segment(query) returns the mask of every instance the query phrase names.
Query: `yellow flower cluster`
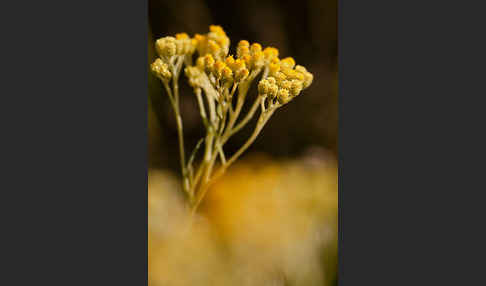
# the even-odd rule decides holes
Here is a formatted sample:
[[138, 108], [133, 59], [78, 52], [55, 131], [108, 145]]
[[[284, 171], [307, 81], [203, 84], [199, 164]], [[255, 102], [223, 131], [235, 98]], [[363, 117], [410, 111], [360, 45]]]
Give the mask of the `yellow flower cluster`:
[[185, 73], [189, 81], [189, 85], [193, 87], [194, 88], [200, 87], [203, 85], [202, 72], [199, 68], [191, 66], [185, 68]]
[[161, 58], [169, 59], [173, 56], [178, 55], [182, 56], [183, 55], [189, 55], [193, 54], [196, 48], [196, 40], [192, 39], [185, 33], [176, 34], [176, 37], [169, 36], [161, 38], [156, 41], [156, 50]]
[[267, 95], [272, 99], [276, 98], [280, 104], [284, 104], [296, 97], [300, 92], [311, 84], [313, 79], [313, 75], [305, 69], [305, 67], [298, 65], [296, 66], [293, 58], [289, 57], [279, 60], [277, 55], [270, 60], [269, 66], [269, 71], [270, 77], [263, 79], [259, 82], [258, 88], [259, 94]]
[[258, 43], [254, 43], [250, 46], [249, 41], [243, 40], [238, 43], [237, 49], [237, 55], [236, 53], [238, 59], [242, 59], [245, 63], [250, 69], [258, 69], [263, 67], [265, 63], [265, 58], [264, 53], [262, 50], [262, 46]]
[[213, 75], [216, 79], [225, 81], [230, 82], [234, 81], [239, 82], [246, 79], [249, 75], [249, 71], [244, 61], [240, 59], [235, 59], [231, 56], [227, 57], [224, 61], [220, 60], [215, 60], [211, 54], [208, 54], [203, 57], [199, 57], [196, 62], [196, 66], [201, 70]]
[[159, 56], [151, 66], [151, 69], [157, 77], [163, 80], [170, 80], [171, 77], [174, 76], [171, 71], [178, 73], [178, 69], [174, 69], [174, 61], [177, 59], [181, 59], [186, 57], [191, 57], [196, 49], [196, 41], [192, 39], [185, 33], [180, 33], [175, 35], [175, 37], [169, 36], [158, 39], [155, 44], [156, 51]]
[[[222, 28], [219, 26], [210, 26], [210, 32], [206, 35], [200, 35], [196, 34], [195, 38], [197, 42], [196, 47], [200, 56], [196, 62], [196, 66], [201, 70], [213, 75], [216, 79], [228, 82], [240, 82], [248, 78], [252, 71], [258, 72], [266, 65], [270, 64], [271, 60], [279, 56], [276, 48], [269, 47], [262, 51], [262, 46], [258, 43], [251, 44], [245, 40], [239, 41], [236, 51], [236, 60], [232, 54], [228, 56], [229, 40]], [[197, 73], [189, 70], [186, 74], [196, 75]]]
[[151, 64], [151, 68], [152, 70], [155, 74], [158, 77], [162, 80], [168, 80], [170, 79], [172, 75], [170, 71], [169, 72], [168, 64], [163, 62], [159, 57], [158, 59], [156, 59], [154, 63]]
[[229, 50], [230, 41], [223, 29], [219, 26], [215, 25], [211, 25], [209, 33], [205, 35], [196, 34], [193, 39], [197, 50], [200, 56], [208, 54], [212, 55], [216, 59], [222, 59], [228, 54]]
[[[259, 81], [259, 93], [272, 99], [276, 99], [282, 104], [287, 103], [312, 83], [313, 75], [302, 66], [296, 64], [294, 59], [290, 57], [280, 59], [278, 49], [271, 47], [264, 48], [258, 43], [250, 44], [246, 39], [239, 42], [236, 49], [236, 60], [233, 55], [228, 55], [230, 40], [221, 26], [211, 25], [206, 35], [196, 34], [192, 39], [185, 33], [176, 34], [175, 37], [164, 37], [156, 41], [156, 49], [160, 57], [152, 65], [152, 69], [159, 78], [167, 80], [171, 78], [172, 65], [171, 58], [177, 55], [190, 57], [197, 50], [199, 56], [195, 66], [187, 65], [185, 72], [189, 80], [190, 85], [194, 87], [201, 87], [208, 78], [213, 85], [221, 85], [227, 87], [234, 83], [239, 83], [247, 79], [251, 80], [255, 78], [261, 70], [265, 70], [264, 77], [270, 76]], [[207, 79], [202, 78], [207, 74]]]

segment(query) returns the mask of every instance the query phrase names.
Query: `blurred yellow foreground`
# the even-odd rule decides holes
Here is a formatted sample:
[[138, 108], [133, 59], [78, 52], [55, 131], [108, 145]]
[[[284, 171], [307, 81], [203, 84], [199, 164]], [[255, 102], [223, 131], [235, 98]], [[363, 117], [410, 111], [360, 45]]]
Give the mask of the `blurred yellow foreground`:
[[337, 167], [333, 161], [313, 158], [290, 162], [276, 162], [258, 157], [235, 165], [210, 189], [196, 218], [191, 220], [188, 210], [184, 208], [178, 179], [166, 172], [158, 170], [149, 170], [149, 227], [148, 240], [149, 286], [177, 285], [329, 285], [335, 283], [337, 267]]

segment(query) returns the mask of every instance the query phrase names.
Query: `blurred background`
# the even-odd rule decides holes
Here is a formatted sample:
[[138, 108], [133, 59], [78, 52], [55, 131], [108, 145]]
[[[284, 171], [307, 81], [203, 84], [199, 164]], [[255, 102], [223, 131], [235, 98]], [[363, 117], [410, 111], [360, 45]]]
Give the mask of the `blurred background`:
[[[321, 0], [281, 1], [149, 0], [148, 65], [155, 60], [154, 41], [161, 37], [186, 31], [190, 36], [207, 33], [210, 24], [221, 25], [231, 40], [230, 54], [241, 39], [279, 48], [281, 58], [290, 56], [314, 74], [314, 83], [297, 98], [276, 112], [255, 142], [242, 157], [211, 189], [201, 209], [201, 221], [191, 231], [183, 227], [186, 214], [182, 208], [179, 185], [179, 163], [176, 124], [166, 95], [159, 81], [149, 72], [148, 119], [149, 135], [149, 285], [318, 285], [337, 285], [337, 128], [338, 124], [337, 75], [337, 0]], [[182, 111], [186, 149], [190, 150], [205, 133], [192, 90], [182, 76], [180, 83]], [[253, 130], [249, 127], [236, 134], [224, 147], [227, 154], [236, 151]], [[250, 92], [256, 93], [256, 84]]]

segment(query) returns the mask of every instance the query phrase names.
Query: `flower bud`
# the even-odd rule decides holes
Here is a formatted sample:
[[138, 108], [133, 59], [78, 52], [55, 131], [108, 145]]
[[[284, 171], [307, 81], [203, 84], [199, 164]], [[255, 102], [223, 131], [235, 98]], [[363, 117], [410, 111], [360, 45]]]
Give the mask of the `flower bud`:
[[233, 78], [233, 73], [231, 69], [229, 67], [225, 66], [222, 71], [222, 75], [225, 80], [232, 80]]
[[250, 45], [248, 41], [246, 40], [242, 40], [238, 43], [238, 47], [240, 47], [244, 46], [249, 47]]
[[168, 80], [170, 79], [172, 75], [168, 68], [168, 65], [165, 63], [159, 58], [157, 58], [154, 63], [151, 64], [151, 69], [157, 77], [164, 80]]
[[292, 69], [295, 65], [295, 61], [292, 57], [288, 57], [283, 59], [280, 61], [281, 66], [284, 67]]
[[237, 49], [237, 58], [241, 58], [245, 56], [246, 55], [250, 55], [250, 51], [248, 46], [238, 46]]
[[303, 87], [306, 88], [312, 83], [313, 79], [313, 75], [309, 72], [305, 72], [304, 74], [304, 78]]
[[276, 81], [274, 77], [268, 77], [266, 80], [270, 83], [268, 84], [275, 85], [276, 83]]
[[235, 80], [238, 81], [242, 81], [248, 77], [249, 73], [248, 69], [244, 68], [243, 68], [236, 71], [235, 76]]
[[270, 84], [268, 87], [268, 94], [269, 94], [271, 98], [275, 98], [277, 96], [278, 90], [278, 86], [275, 84]]
[[235, 61], [233, 57], [234, 56], [228, 56], [225, 61], [226, 65], [230, 67], [230, 68], [234, 65]]
[[205, 68], [205, 57], [199, 57], [196, 61], [196, 65], [200, 70], [204, 70]]
[[278, 92], [277, 98], [280, 103], [283, 104], [284, 104], [290, 101], [289, 92], [287, 89], [280, 89]]
[[204, 59], [205, 68], [208, 70], [211, 70], [215, 62], [215, 61], [212, 55], [210, 54], [209, 54], [205, 56]]
[[219, 60], [218, 60], [214, 63], [213, 68], [213, 73], [214, 73], [217, 78], [218, 76], [218, 78], [222, 76], [222, 72], [225, 67], [226, 67], [225, 63]]
[[251, 53], [254, 54], [260, 52], [262, 52], [262, 46], [258, 43], [253, 43], [250, 48]]
[[261, 94], [267, 94], [269, 90], [269, 84], [268, 80], [264, 79], [260, 81], [258, 85], [258, 93]]
[[267, 60], [269, 62], [274, 59], [278, 57], [279, 53], [278, 49], [272, 47], [269, 47], [265, 48], [263, 52], [264, 52], [265, 60]]
[[303, 88], [303, 84], [302, 81], [296, 80], [292, 80], [291, 82], [290, 93], [292, 96], [296, 96], [301, 92]]
[[291, 87], [291, 81], [287, 80], [283, 80], [280, 84], [280, 87], [286, 89], [290, 89]]
[[261, 51], [254, 53], [252, 56], [252, 61], [251, 59], [254, 68], [259, 68], [263, 67], [264, 63], [264, 56], [262, 51]]
[[165, 38], [158, 39], [156, 42], [155, 47], [156, 45], [156, 50], [160, 57], [171, 57], [175, 55], [177, 47], [176, 46], [176, 41], [174, 37], [163, 37]]

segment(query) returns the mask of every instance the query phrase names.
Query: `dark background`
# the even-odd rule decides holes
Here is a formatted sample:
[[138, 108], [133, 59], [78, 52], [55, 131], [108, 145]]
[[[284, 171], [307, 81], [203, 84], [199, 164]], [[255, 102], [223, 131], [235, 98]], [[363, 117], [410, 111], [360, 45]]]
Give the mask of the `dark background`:
[[[320, 154], [337, 156], [337, 27], [337, 0], [274, 1], [270, 0], [256, 1], [225, 1], [203, 0], [170, 1], [164, 0], [149, 0], [149, 63], [154, 61], [154, 41], [161, 37], [181, 32], [185, 32], [192, 36], [196, 33], [205, 34], [211, 24], [221, 25], [231, 40], [230, 54], [241, 39], [260, 43], [264, 46], [273, 46], [279, 49], [281, 58], [290, 56], [314, 74], [314, 82], [301, 96], [275, 113], [263, 131], [247, 153], [262, 152], [276, 158], [288, 158], [299, 156], [311, 150], [320, 150]], [[177, 152], [166, 152], [177, 145], [175, 122], [165, 94], [158, 80], [149, 74], [150, 108], [149, 121], [149, 162], [151, 167], [164, 167], [177, 168], [179, 163]], [[190, 150], [203, 135], [203, 129], [193, 94], [185, 80], [181, 80], [181, 95], [186, 98], [181, 100], [186, 148]], [[242, 145], [253, 129], [247, 127], [243, 131], [235, 135], [225, 147], [225, 151], [232, 152]], [[257, 85], [253, 85], [254, 93]]]

